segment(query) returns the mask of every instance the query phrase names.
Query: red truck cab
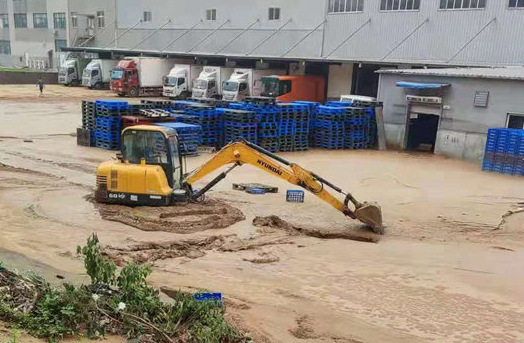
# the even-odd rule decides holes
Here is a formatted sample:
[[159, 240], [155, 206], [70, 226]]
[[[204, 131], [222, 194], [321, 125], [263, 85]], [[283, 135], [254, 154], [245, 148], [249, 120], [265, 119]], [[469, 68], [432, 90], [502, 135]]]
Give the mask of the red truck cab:
[[111, 71], [111, 79], [110, 86], [111, 90], [121, 96], [128, 95], [132, 97], [135, 97], [139, 95], [139, 88], [138, 72], [137, 67], [134, 60], [120, 60], [116, 68]]

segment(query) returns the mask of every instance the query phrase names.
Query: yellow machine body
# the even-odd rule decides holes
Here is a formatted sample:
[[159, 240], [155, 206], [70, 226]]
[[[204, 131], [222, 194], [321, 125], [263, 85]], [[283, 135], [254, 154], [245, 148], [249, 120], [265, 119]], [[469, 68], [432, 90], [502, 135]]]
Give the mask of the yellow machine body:
[[[97, 169], [96, 187], [95, 197], [97, 201], [103, 202], [136, 205], [169, 205], [172, 200], [172, 186], [169, 181], [165, 170], [161, 165], [147, 164], [145, 159], [141, 159], [139, 163], [130, 163], [124, 156], [116, 161], [103, 162]], [[128, 130], [141, 131], [145, 131], [161, 133], [167, 141], [169, 137], [166, 130], [160, 127], [143, 125], [124, 129], [122, 133], [123, 137]], [[180, 180], [175, 183], [179, 184]]]

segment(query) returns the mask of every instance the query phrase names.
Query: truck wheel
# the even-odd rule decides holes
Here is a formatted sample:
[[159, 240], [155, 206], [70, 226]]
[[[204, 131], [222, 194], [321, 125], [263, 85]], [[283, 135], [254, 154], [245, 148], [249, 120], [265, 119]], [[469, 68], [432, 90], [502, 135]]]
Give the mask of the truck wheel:
[[79, 84], [78, 80], [74, 79], [76, 80], [71, 81], [70, 85], [72, 86], [76, 86], [75, 87], [79, 85]]
[[129, 91], [129, 96], [132, 97], [137, 97], [138, 95], [138, 89], [134, 87], [131, 87]]
[[94, 89], [98, 90], [102, 89], [102, 83], [98, 82], [94, 85]]
[[121, 93], [120, 93], [116, 94], [120, 97], [124, 97], [126, 95]]
[[188, 98], [189, 98], [190, 94], [187, 92], [182, 92], [180, 96], [180, 99], [185, 100]]

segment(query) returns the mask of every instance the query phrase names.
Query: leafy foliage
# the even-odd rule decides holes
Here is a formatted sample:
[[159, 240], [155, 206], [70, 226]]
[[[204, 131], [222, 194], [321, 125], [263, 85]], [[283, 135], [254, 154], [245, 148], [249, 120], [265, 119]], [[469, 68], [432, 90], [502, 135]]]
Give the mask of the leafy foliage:
[[66, 283], [59, 288], [51, 286], [41, 278], [33, 276], [34, 284], [38, 289], [39, 296], [30, 312], [24, 313], [17, 310], [0, 296], [0, 319], [14, 323], [34, 336], [47, 339], [51, 342], [55, 342], [67, 336], [86, 335], [90, 338], [99, 338], [110, 332], [133, 338], [140, 337], [149, 337], [156, 342], [176, 342], [233, 343], [248, 342], [247, 338], [229, 326], [224, 317], [224, 308], [220, 302], [210, 301], [197, 301], [189, 294], [179, 292], [172, 296], [174, 301], [168, 304], [161, 301], [158, 290], [148, 285], [146, 279], [151, 273], [151, 267], [134, 263], [126, 264], [117, 275], [116, 264], [103, 259], [101, 246], [97, 237], [93, 235], [87, 241], [86, 246], [78, 247], [77, 251], [83, 257], [86, 270], [91, 279], [91, 284], [77, 287]]

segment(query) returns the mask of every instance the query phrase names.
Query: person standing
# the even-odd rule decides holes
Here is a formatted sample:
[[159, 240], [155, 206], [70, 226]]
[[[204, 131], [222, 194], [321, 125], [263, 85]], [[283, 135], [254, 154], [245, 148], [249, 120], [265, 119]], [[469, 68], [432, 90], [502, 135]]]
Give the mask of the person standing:
[[43, 95], [44, 83], [42, 79], [40, 77], [37, 84], [38, 88], [39, 86], [40, 95], [38, 96], [42, 97]]

